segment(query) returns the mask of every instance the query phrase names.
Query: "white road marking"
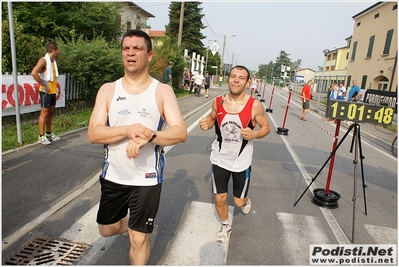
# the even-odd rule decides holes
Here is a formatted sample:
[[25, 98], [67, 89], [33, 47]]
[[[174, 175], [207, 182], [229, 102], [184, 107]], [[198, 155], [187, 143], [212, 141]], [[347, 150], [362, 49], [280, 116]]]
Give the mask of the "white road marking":
[[397, 244], [398, 239], [397, 230], [397, 229], [379, 226], [366, 224], [364, 226], [367, 231], [377, 244]]
[[[182, 221], [181, 227], [177, 230], [177, 234], [174, 239], [163, 265], [183, 265], [187, 266], [192, 265], [196, 266], [203, 265], [225, 265], [226, 261], [229, 241], [222, 243], [216, 242], [216, 233], [220, 230], [221, 224], [213, 204], [193, 201], [191, 205]], [[229, 216], [230, 224], [232, 225], [234, 207], [229, 206]], [[234, 230], [233, 228], [232, 234], [234, 234]]]
[[292, 265], [309, 265], [309, 252], [310, 244], [329, 244], [329, 241], [316, 217], [301, 215], [278, 212], [276, 215], [281, 222], [284, 229], [283, 238], [283, 246], [286, 252], [286, 256]]

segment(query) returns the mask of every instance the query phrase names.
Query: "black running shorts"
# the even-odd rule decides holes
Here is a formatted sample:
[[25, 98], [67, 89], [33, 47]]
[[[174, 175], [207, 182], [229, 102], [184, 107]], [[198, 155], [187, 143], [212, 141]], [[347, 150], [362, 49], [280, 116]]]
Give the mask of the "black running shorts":
[[233, 179], [233, 195], [237, 198], [244, 198], [247, 196], [250, 182], [251, 165], [247, 169], [241, 172], [233, 172], [220, 167], [216, 165], [212, 165], [212, 185], [214, 194], [227, 193], [228, 191], [228, 185], [230, 177], [234, 178]]
[[43, 92], [40, 91], [40, 98], [41, 108], [49, 108], [56, 105], [56, 94], [47, 94]]
[[144, 233], [152, 233], [154, 225], [154, 220], [158, 211], [162, 185], [160, 184], [153, 186], [130, 186], [117, 184], [100, 177], [101, 189], [101, 196], [99, 209], [97, 215], [97, 223], [99, 224], [106, 225], [113, 224], [124, 218], [129, 210], [130, 212], [128, 227], [132, 230]]

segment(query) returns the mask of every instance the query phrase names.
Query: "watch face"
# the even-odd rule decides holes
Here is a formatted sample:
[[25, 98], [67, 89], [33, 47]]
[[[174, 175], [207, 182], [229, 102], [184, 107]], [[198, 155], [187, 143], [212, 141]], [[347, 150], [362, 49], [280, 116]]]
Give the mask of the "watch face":
[[360, 122], [374, 123], [385, 124], [391, 124], [393, 120], [394, 112], [395, 111], [393, 107], [385, 106], [378, 106], [373, 104], [369, 104], [360, 102], [355, 102], [335, 100], [330, 100], [326, 110], [327, 117], [331, 119], [336, 119], [353, 121]]

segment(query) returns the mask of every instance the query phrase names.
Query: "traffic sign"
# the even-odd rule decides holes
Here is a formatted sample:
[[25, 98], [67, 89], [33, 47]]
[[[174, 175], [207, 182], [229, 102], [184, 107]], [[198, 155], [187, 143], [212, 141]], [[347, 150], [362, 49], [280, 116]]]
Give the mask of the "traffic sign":
[[210, 47], [210, 49], [212, 53], [212, 55], [215, 55], [216, 53], [219, 49], [219, 47], [215, 41]]

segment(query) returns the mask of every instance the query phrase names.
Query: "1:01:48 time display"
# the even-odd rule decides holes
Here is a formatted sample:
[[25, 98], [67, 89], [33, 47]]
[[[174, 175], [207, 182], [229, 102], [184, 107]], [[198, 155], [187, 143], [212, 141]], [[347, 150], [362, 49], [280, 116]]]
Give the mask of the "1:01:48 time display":
[[394, 108], [391, 107], [379, 106], [355, 102], [337, 101], [331, 101], [330, 109], [331, 107], [333, 112], [329, 114], [331, 114], [332, 118], [362, 122], [371, 122], [376, 123], [391, 124], [393, 119], [394, 112]]

